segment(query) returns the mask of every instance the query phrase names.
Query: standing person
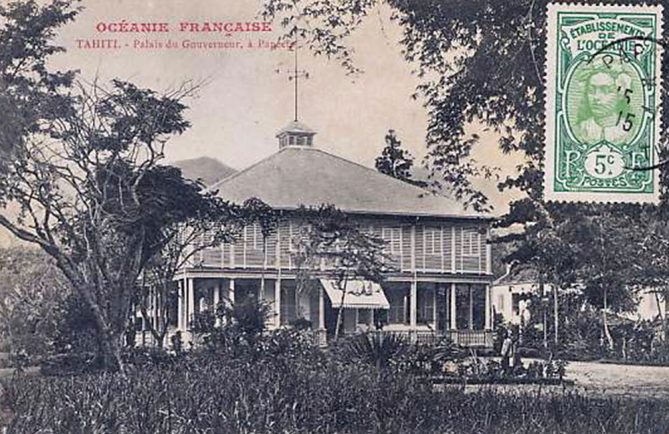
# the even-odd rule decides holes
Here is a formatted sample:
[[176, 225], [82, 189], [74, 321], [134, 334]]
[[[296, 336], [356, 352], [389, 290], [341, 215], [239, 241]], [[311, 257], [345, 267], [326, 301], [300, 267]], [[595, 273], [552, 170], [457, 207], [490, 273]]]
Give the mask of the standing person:
[[180, 330], [178, 330], [171, 338], [172, 347], [174, 351], [177, 356], [181, 354], [183, 345], [182, 335]]
[[509, 372], [510, 365], [512, 354], [513, 341], [511, 337], [511, 332], [507, 329], [501, 348], [501, 355], [502, 359], [501, 363], [502, 367], [502, 372], [505, 374]]
[[518, 371], [522, 366], [522, 362], [520, 358], [520, 353], [518, 350], [519, 342], [518, 338], [514, 336], [512, 340], [510, 358], [511, 356], [511, 372], [515, 372], [518, 373]]

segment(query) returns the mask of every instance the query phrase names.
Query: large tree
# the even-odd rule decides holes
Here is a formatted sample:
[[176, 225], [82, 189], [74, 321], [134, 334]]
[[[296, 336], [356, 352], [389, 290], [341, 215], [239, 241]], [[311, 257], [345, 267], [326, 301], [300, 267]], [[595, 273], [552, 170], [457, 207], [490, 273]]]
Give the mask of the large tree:
[[[499, 241], [504, 241], [512, 244], [511, 252], [504, 258], [511, 262], [515, 261], [530, 266], [537, 271], [540, 287], [545, 283], [564, 290], [576, 287], [583, 291], [584, 301], [602, 313], [602, 334], [611, 348], [614, 344], [609, 328], [607, 315], [611, 313], [628, 312], [634, 308], [634, 300], [647, 278], [647, 258], [642, 246], [649, 230], [649, 222], [659, 219], [653, 207], [614, 205], [605, 206], [577, 204], [565, 204], [547, 209], [539, 202], [521, 201], [512, 205], [510, 213], [498, 221], [500, 226], [522, 223], [526, 226], [522, 232], [501, 237]], [[559, 304], [557, 290], [553, 294], [555, 310]], [[558, 316], [554, 316], [554, 329], [557, 330]], [[553, 341], [558, 342], [557, 331]]]
[[375, 159], [375, 167], [379, 172], [390, 176], [411, 184], [422, 187], [427, 187], [427, 182], [413, 178], [412, 170], [414, 163], [414, 158], [408, 151], [402, 147], [402, 143], [397, 136], [395, 131], [390, 129], [385, 137], [385, 145], [380, 156]]
[[36, 244], [49, 254], [93, 316], [104, 362], [109, 369], [122, 369], [121, 340], [132, 312], [140, 275], [146, 265], [172, 238], [164, 229], [197, 218], [226, 218], [227, 204], [210, 193], [203, 193], [201, 186], [182, 177], [179, 170], [161, 164], [169, 138], [186, 130], [190, 125], [184, 117], [184, 101], [197, 88], [189, 83], [162, 94], [115, 79], [108, 85], [75, 81], [73, 73], [49, 73], [46, 65], [48, 56], [60, 50], [50, 46], [50, 39], [58, 27], [74, 17], [75, 11], [70, 2], [55, 0], [46, 6], [38, 6], [35, 1], [15, 2], [0, 10], [0, 56], [1, 100], [9, 102], [4, 111], [10, 125], [3, 123], [1, 138], [5, 152], [0, 183], [0, 205], [14, 204], [20, 208], [19, 216], [0, 215], [0, 224], [20, 239]]

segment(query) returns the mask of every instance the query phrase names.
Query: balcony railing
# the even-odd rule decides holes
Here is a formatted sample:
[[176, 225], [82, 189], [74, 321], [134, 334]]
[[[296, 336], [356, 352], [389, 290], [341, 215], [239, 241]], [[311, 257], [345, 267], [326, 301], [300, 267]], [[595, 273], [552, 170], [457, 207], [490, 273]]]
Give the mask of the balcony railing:
[[492, 330], [453, 330], [447, 332], [446, 335], [455, 343], [461, 346], [468, 347], [472, 347], [491, 348], [493, 345], [493, 339], [494, 335]]
[[413, 331], [408, 330], [404, 331], [375, 331], [370, 333], [384, 333], [400, 335], [413, 342], [421, 344], [434, 344], [444, 337], [448, 338], [456, 344], [464, 347], [479, 348], [492, 348], [494, 332], [491, 330], [451, 330], [443, 332], [438, 332], [427, 330], [415, 330]]

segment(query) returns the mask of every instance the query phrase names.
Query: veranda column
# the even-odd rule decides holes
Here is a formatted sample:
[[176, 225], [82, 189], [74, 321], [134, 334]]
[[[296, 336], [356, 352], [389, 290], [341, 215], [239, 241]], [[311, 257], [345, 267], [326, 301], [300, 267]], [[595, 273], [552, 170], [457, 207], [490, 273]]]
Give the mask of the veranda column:
[[214, 311], [220, 302], [220, 296], [221, 286], [222, 284], [221, 279], [217, 279], [216, 285], [213, 289], [213, 303]]
[[417, 223], [414, 223], [411, 227], [411, 265], [413, 274], [410, 291], [410, 301], [409, 305], [410, 317], [410, 338], [415, 342], [417, 322], [416, 320], [417, 302], [417, 275], [416, 252], [416, 227]]
[[457, 326], [456, 317], [457, 312], [456, 307], [456, 284], [451, 282], [450, 293], [450, 330], [456, 330]]
[[280, 328], [281, 322], [281, 279], [278, 277], [275, 281], [274, 290], [274, 300], [275, 326]]
[[437, 298], [438, 288], [436, 284], [435, 283], [432, 293], [432, 303], [433, 309], [432, 316], [433, 320], [432, 325], [433, 330], [437, 330], [438, 328], [438, 319]]
[[486, 284], [485, 289], [485, 330], [490, 330], [492, 325], [491, 310], [491, 301], [490, 286]]
[[319, 292], [319, 323], [318, 327], [319, 345], [327, 345], [327, 340], [325, 324], [325, 308], [324, 289], [320, 287]]
[[194, 278], [189, 278], [191, 279], [187, 279], [187, 317], [186, 328], [189, 328], [195, 312], [195, 297]]
[[220, 300], [220, 296], [222, 285], [222, 279], [217, 279], [217, 283], [215, 287], [213, 289], [213, 306], [212, 313], [214, 314], [215, 322], [215, 326], [219, 326], [220, 324], [220, 320], [217, 314], [218, 304], [219, 306]]
[[147, 312], [151, 326], [154, 330], [156, 330], [155, 319], [155, 308], [154, 291], [153, 287], [149, 287], [148, 291], [147, 292], [149, 307], [148, 306]]
[[159, 291], [157, 288], [153, 290], [153, 310], [154, 326], [154, 330], [159, 330], [160, 326], [160, 318], [161, 314], [160, 305]]
[[232, 307], [234, 305], [235, 301], [235, 279], [230, 279], [229, 284], [229, 301]]
[[183, 316], [182, 320], [183, 330], [186, 331], [188, 327], [188, 280], [186, 277], [183, 282]]
[[410, 324], [413, 330], [417, 325], [417, 283], [412, 280], [410, 290]]
[[486, 248], [486, 273], [491, 275], [492, 271], [492, 248], [490, 242], [491, 237], [490, 232], [491, 232], [489, 227], [487, 230], [486, 239], [487, 239]]
[[473, 325], [473, 285], [469, 284], [468, 286], [469, 290], [468, 292], [469, 296], [468, 313], [468, 329], [471, 330], [474, 328]]
[[324, 289], [320, 287], [319, 292], [319, 326], [318, 324], [319, 330], [325, 330], [325, 308]]
[[183, 317], [184, 319], [184, 283], [183, 279], [178, 281], [177, 296], [178, 305], [177, 314], [177, 330], [183, 330], [184, 328]]

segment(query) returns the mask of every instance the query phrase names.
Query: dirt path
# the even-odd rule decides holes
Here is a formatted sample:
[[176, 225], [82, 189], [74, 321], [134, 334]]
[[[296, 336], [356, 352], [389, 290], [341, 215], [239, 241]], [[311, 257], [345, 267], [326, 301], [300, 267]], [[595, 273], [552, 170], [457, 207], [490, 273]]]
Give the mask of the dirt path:
[[591, 362], [570, 362], [566, 369], [566, 378], [575, 380], [578, 388], [589, 392], [620, 396], [625, 395], [637, 397], [656, 397], [669, 398], [669, 367], [622, 365]]

